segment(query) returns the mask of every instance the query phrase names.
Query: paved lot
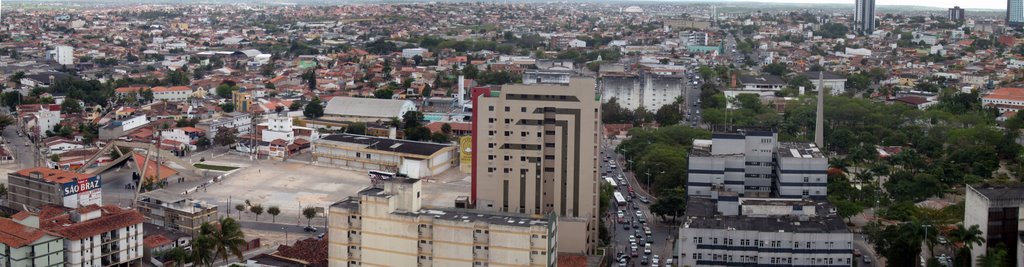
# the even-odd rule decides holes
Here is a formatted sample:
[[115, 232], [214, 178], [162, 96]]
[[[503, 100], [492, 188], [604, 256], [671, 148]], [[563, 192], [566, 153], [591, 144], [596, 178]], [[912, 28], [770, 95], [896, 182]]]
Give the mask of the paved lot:
[[[243, 167], [233, 172], [220, 182], [210, 184], [193, 193], [189, 193], [190, 197], [219, 205], [222, 211], [231, 211], [233, 216], [237, 216], [234, 205], [248, 200], [252, 203], [259, 203], [265, 207], [278, 206], [283, 212], [277, 219], [299, 216], [303, 207], [326, 207], [349, 196], [354, 196], [360, 190], [370, 185], [365, 170], [357, 170], [315, 166], [304, 163], [264, 160], [252, 161], [248, 158], [228, 153], [208, 160], [209, 164], [226, 163]], [[424, 182], [424, 205], [450, 207], [454, 205], [454, 199], [461, 195], [469, 195], [470, 189], [469, 174], [462, 174], [453, 169], [439, 176]], [[174, 192], [181, 192], [210, 180], [206, 178], [184, 183], [172, 183], [166, 188]], [[217, 176], [219, 172], [210, 172], [209, 178]]]

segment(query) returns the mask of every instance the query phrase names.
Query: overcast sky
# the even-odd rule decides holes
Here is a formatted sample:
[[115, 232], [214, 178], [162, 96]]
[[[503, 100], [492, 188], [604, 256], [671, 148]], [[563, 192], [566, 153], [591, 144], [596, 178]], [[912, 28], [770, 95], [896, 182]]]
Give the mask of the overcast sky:
[[[972, 8], [989, 9], [997, 9], [1006, 10], [1006, 0], [972, 0], [968, 1], [962, 0], [876, 0], [876, 5], [905, 5], [924, 6], [948, 8], [955, 6], [959, 6], [966, 9]], [[759, 2], [780, 2], [803, 3], [844, 3], [853, 4], [855, 0], [774, 0], [752, 0]]]

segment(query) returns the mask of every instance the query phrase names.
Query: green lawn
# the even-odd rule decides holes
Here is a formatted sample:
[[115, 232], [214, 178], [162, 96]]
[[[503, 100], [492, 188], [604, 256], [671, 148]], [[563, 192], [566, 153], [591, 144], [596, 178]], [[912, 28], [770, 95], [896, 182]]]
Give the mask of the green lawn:
[[225, 166], [215, 165], [211, 165], [199, 163], [195, 163], [197, 164], [194, 164], [194, 167], [201, 169], [205, 169], [219, 171], [229, 171], [234, 170], [239, 168], [237, 167]]

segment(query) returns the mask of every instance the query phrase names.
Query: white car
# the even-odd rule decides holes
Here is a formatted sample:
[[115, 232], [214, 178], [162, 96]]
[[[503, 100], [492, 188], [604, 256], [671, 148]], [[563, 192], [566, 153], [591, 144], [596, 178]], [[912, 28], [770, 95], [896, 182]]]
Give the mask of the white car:
[[644, 254], [651, 254], [652, 252], [651, 244], [650, 243], [646, 243], [644, 249]]
[[651, 263], [652, 263], [652, 266], [659, 266], [660, 260], [659, 255], [653, 255]]

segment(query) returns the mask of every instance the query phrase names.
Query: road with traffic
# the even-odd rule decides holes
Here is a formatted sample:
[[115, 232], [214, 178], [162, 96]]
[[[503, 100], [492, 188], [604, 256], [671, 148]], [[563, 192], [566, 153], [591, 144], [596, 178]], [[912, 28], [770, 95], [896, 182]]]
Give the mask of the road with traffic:
[[611, 199], [611, 204], [605, 214], [611, 236], [615, 255], [625, 255], [627, 260], [626, 266], [654, 266], [653, 258], [656, 256], [660, 259], [659, 266], [664, 266], [666, 260], [672, 258], [674, 241], [673, 225], [663, 222], [650, 211], [650, 205], [655, 199], [643, 187], [632, 172], [624, 171], [625, 158], [615, 152], [611, 142], [603, 141], [601, 152], [601, 183], [607, 183], [605, 177], [611, 178], [616, 184], [615, 190], [625, 198], [625, 203], [616, 203], [615, 197]]

